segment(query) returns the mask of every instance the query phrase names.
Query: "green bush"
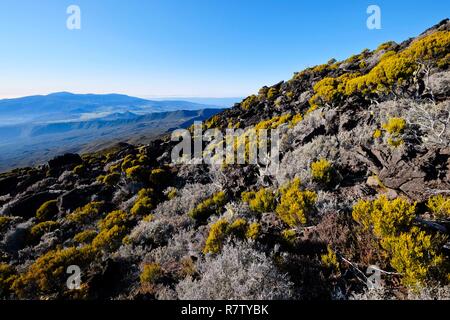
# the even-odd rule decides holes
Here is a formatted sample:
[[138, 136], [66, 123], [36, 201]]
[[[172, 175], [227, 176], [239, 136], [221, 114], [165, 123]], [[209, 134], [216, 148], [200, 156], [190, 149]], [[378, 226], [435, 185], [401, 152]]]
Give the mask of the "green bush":
[[95, 251], [90, 246], [86, 246], [81, 248], [72, 247], [60, 250], [50, 251], [41, 256], [29, 267], [27, 271], [19, 276], [12, 284], [12, 289], [19, 298], [35, 298], [47, 294], [62, 293], [67, 290], [66, 282], [67, 278], [66, 269], [71, 265], [78, 265], [81, 269], [90, 264], [95, 255]]
[[325, 159], [321, 159], [311, 164], [311, 172], [312, 178], [314, 181], [324, 185], [330, 185], [333, 180], [334, 170], [334, 169], [331, 162]]
[[10, 217], [6, 216], [0, 216], [0, 232], [4, 231], [8, 226], [10, 222], [12, 219]]
[[260, 236], [261, 232], [261, 226], [259, 223], [255, 222], [249, 225], [245, 235], [247, 239], [255, 240]]
[[5, 297], [9, 295], [11, 291], [11, 287], [14, 281], [16, 280], [17, 276], [16, 272], [14, 267], [4, 263], [0, 263], [0, 298]]
[[203, 250], [204, 254], [210, 253], [214, 254], [220, 252], [223, 244], [223, 242], [227, 235], [227, 231], [229, 224], [225, 219], [220, 219], [215, 223], [211, 226], [208, 237], [207, 237], [205, 246]]
[[79, 233], [74, 236], [74, 241], [77, 243], [82, 244], [86, 244], [91, 243], [94, 238], [96, 237], [97, 233], [98, 232], [92, 229], [87, 229], [89, 230], [85, 230]]
[[440, 219], [449, 219], [450, 217], [450, 197], [445, 197], [441, 195], [437, 195], [437, 196], [430, 197], [427, 203], [428, 208], [435, 218]]
[[101, 182], [107, 185], [112, 186], [117, 185], [115, 184], [119, 183], [121, 176], [121, 174], [116, 172], [115, 172], [108, 174], [101, 179]]
[[204, 200], [188, 213], [190, 217], [196, 220], [201, 221], [205, 221], [212, 215], [216, 214], [220, 214], [224, 206], [227, 202], [226, 194], [222, 190], [209, 198]]
[[273, 191], [267, 188], [263, 188], [255, 192], [251, 191], [242, 193], [242, 201], [248, 203], [251, 210], [259, 213], [272, 212], [275, 210], [275, 205], [276, 205], [275, 201], [276, 199]]
[[258, 103], [259, 101], [258, 97], [255, 95], [251, 95], [241, 102], [241, 108], [245, 110], [249, 110], [252, 106]]
[[137, 200], [136, 201], [131, 209], [131, 214], [136, 215], [142, 216], [150, 214], [154, 207], [152, 200], [152, 197], [154, 193], [153, 189], [143, 189], [139, 191]]
[[33, 239], [39, 239], [45, 234], [55, 230], [59, 227], [59, 223], [54, 221], [47, 221], [39, 223], [32, 227], [30, 233]]
[[449, 271], [448, 263], [441, 251], [442, 246], [446, 243], [446, 238], [438, 235], [436, 236], [430, 235], [416, 227], [412, 227], [411, 231], [403, 232], [397, 236], [391, 236], [384, 239], [381, 242], [382, 247], [388, 252], [390, 259], [390, 264], [397, 272], [402, 274], [402, 283], [407, 286], [412, 287], [419, 287], [425, 285], [427, 281], [439, 281], [448, 282], [447, 276]]
[[156, 263], [149, 263], [151, 264], [146, 264], [144, 265], [142, 273], [141, 272], [140, 278], [141, 284], [153, 284], [159, 281], [163, 275], [163, 271], [160, 265]]
[[379, 198], [372, 201], [368, 200], [361, 200], [357, 202], [353, 208], [352, 214], [355, 221], [359, 222], [364, 229], [373, 231], [374, 235], [379, 238], [396, 235], [408, 230], [416, 216], [416, 204], [402, 198], [398, 198], [394, 200], [388, 200], [386, 196], [380, 196]]
[[42, 221], [48, 220], [53, 218], [54, 216], [58, 214], [59, 210], [57, 204], [57, 200], [50, 200], [41, 205], [40, 207], [36, 212], [36, 218]]
[[77, 209], [70, 214], [68, 216], [68, 220], [79, 223], [86, 223], [90, 221], [94, 220], [98, 218], [103, 214], [104, 206], [104, 202], [92, 202], [82, 207]]
[[77, 175], [79, 175], [79, 176], [84, 174], [86, 170], [86, 168], [84, 164], [81, 164], [77, 166], [73, 169], [73, 173]]
[[315, 192], [306, 190], [305, 191], [301, 190], [301, 184], [300, 179], [296, 178], [292, 182], [281, 188], [280, 192], [281, 196], [280, 202], [276, 208], [276, 212], [281, 219], [290, 226], [296, 226], [299, 224], [306, 224], [310, 215], [314, 212], [317, 195]]

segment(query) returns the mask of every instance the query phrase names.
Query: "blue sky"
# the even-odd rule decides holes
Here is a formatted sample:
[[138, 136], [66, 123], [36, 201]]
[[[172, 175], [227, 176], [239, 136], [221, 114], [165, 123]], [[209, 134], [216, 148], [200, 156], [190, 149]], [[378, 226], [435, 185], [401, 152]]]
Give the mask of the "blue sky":
[[[291, 78], [293, 72], [327, 61], [331, 58], [343, 59], [366, 48], [374, 49], [379, 44], [388, 40], [400, 41], [413, 36], [450, 15], [450, 1], [446, 0], [385, 0], [308, 1], [298, 0], [40, 0], [0, 0], [0, 98], [62, 91], [104, 93], [114, 92], [140, 96], [228, 97], [245, 96], [254, 92], [260, 87]], [[71, 31], [66, 28], [66, 9], [72, 3], [80, 6], [82, 14], [82, 29]], [[370, 30], [366, 28], [367, 7], [372, 4], [380, 6], [382, 13], [382, 30]]]

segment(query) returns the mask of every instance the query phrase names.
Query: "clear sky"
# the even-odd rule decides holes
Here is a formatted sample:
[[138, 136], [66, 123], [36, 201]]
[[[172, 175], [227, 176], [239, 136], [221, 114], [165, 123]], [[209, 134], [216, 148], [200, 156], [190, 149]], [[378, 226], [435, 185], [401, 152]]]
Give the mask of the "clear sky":
[[[371, 0], [312, 0], [69, 0], [0, 0], [0, 98], [64, 91], [83, 93], [121, 93], [139, 96], [230, 97], [250, 95], [260, 87], [291, 78], [293, 72], [318, 64], [325, 63], [331, 58], [343, 59], [366, 48], [374, 49], [379, 44], [388, 40], [402, 41], [419, 33], [450, 15], [450, 0]], [[381, 7], [382, 30], [370, 30], [366, 27], [367, 7], [373, 3]], [[81, 30], [68, 30], [66, 9], [73, 3], [81, 8]]]

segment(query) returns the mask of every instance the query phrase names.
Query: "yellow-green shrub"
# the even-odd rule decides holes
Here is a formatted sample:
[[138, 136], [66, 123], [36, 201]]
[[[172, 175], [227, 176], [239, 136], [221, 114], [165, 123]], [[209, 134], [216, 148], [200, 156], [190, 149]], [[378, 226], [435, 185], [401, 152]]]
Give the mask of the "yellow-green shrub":
[[405, 129], [406, 125], [406, 123], [405, 119], [396, 117], [393, 117], [388, 120], [384, 125], [383, 123], [383, 127], [389, 134], [394, 135], [399, 135], [403, 133]]
[[17, 277], [14, 267], [4, 263], [0, 263], [0, 297], [4, 297], [8, 295], [10, 292], [11, 287], [13, 283]]
[[259, 101], [258, 97], [255, 95], [251, 95], [241, 102], [241, 108], [245, 110], [248, 110], [255, 104]]
[[316, 161], [311, 164], [311, 171], [312, 179], [317, 182], [325, 185], [329, 185], [332, 182], [334, 169], [331, 162], [325, 159], [321, 159], [317, 161]]
[[125, 170], [126, 176], [128, 178], [132, 180], [138, 181], [145, 180], [149, 173], [149, 169], [144, 166], [140, 165], [137, 165], [130, 167]]
[[299, 114], [294, 115], [290, 121], [289, 127], [292, 128], [296, 126], [297, 124], [303, 120], [303, 118], [302, 114], [299, 113]]
[[127, 212], [120, 210], [117, 210], [110, 212], [107, 216], [98, 223], [100, 230], [110, 229], [114, 226], [118, 225], [122, 225], [126, 224], [129, 220], [129, 215]]
[[87, 229], [89, 230], [85, 230], [79, 233], [74, 236], [74, 240], [76, 243], [83, 244], [91, 243], [94, 238], [96, 237], [97, 233], [98, 232], [92, 229]]
[[300, 179], [297, 178], [288, 184], [280, 189], [281, 198], [280, 202], [276, 208], [276, 212], [281, 219], [290, 226], [295, 226], [299, 224], [306, 224], [308, 220], [308, 216], [314, 211], [317, 195], [315, 192], [306, 190], [305, 191], [301, 190], [301, 184]]
[[227, 201], [226, 194], [222, 191], [220, 191], [212, 196], [212, 197], [207, 199], [203, 201], [188, 213], [190, 217], [196, 220], [203, 221], [207, 220], [211, 215], [216, 214], [220, 214], [223, 207]]
[[39, 223], [32, 227], [30, 233], [33, 239], [39, 239], [45, 234], [49, 232], [53, 231], [59, 227], [59, 223], [54, 221], [47, 221]]
[[249, 225], [245, 235], [247, 239], [249, 239], [256, 240], [259, 236], [261, 232], [261, 226], [259, 223], [255, 222]]
[[221, 250], [223, 242], [227, 235], [228, 223], [225, 219], [220, 219], [215, 223], [211, 226], [208, 237], [207, 237], [204, 249], [203, 248], [203, 253], [207, 254], [208, 253], [217, 253]]
[[92, 202], [82, 207], [75, 210], [75, 211], [68, 215], [68, 219], [71, 221], [79, 223], [84, 223], [86, 222], [97, 218], [100, 217], [103, 212], [104, 202]]
[[57, 200], [51, 200], [42, 204], [38, 210], [36, 212], [36, 218], [42, 221], [50, 219], [54, 217], [59, 211], [57, 204]]
[[151, 171], [149, 179], [152, 184], [155, 185], [159, 185], [164, 184], [167, 182], [167, 178], [168, 174], [167, 173], [164, 169], [158, 168], [159, 169], [154, 169]]
[[272, 87], [268, 90], [267, 95], [267, 99], [270, 100], [274, 100], [274, 98], [275, 98], [277, 94], [278, 96], [278, 90], [274, 87]]
[[112, 186], [116, 185], [120, 180], [121, 174], [116, 172], [115, 172], [108, 174], [104, 176], [100, 181], [107, 185]]
[[163, 275], [163, 271], [160, 265], [156, 263], [151, 263], [149, 264], [145, 264], [141, 273], [140, 278], [141, 284], [153, 284], [157, 282]]
[[131, 213], [134, 215], [139, 215], [141, 215], [139, 216], [151, 214], [150, 213], [154, 206], [153, 207], [152, 197], [154, 193], [153, 189], [147, 188], [149, 189], [143, 189], [139, 191], [138, 196], [136, 201], [131, 209]]
[[101, 250], [112, 251], [118, 248], [121, 244], [124, 237], [125, 237], [128, 230], [125, 226], [114, 225], [109, 229], [105, 229], [101, 230], [99, 234], [93, 239], [92, 244], [93, 249], [97, 250]]
[[50, 251], [41, 256], [29, 267], [27, 271], [19, 276], [14, 282], [11, 289], [17, 294], [19, 298], [37, 297], [43, 294], [51, 294], [57, 292], [63, 292], [67, 288], [65, 284], [67, 278], [66, 269], [71, 265], [77, 265], [82, 268], [91, 262], [95, 255], [95, 252], [89, 245], [81, 248], [72, 247], [60, 250], [56, 250]]
[[238, 218], [235, 220], [230, 224], [229, 225], [227, 229], [227, 234], [233, 234], [241, 238], [244, 238], [247, 230], [248, 225], [246, 220], [242, 218]]
[[398, 198], [394, 200], [389, 200], [384, 195], [372, 201], [368, 200], [360, 200], [354, 205], [352, 215], [355, 221], [359, 222], [365, 230], [370, 230], [379, 238], [395, 235], [397, 235], [402, 232], [409, 230], [416, 215], [416, 204], [402, 198]]
[[438, 219], [446, 219], [450, 218], [450, 197], [445, 197], [442, 195], [439, 195], [428, 198], [427, 206], [430, 211], [433, 215], [435, 217]]
[[255, 192], [256, 191], [243, 192], [241, 197], [243, 202], [247, 202], [251, 210], [260, 213], [270, 212], [274, 211], [275, 207], [275, 196], [272, 190], [268, 188], [263, 188]]
[[84, 174], [84, 173], [86, 169], [85, 165], [81, 164], [77, 166], [73, 169], [73, 173], [77, 175], [81, 175]]
[[388, 144], [394, 147], [397, 147], [404, 143], [402, 136], [406, 127], [406, 122], [403, 118], [399, 118], [393, 117], [395, 118], [390, 118], [387, 123], [383, 124], [383, 127], [389, 134], [388, 140]]
[[403, 232], [399, 235], [385, 238], [381, 242], [382, 247], [387, 251], [390, 257], [390, 264], [396, 271], [402, 274], [402, 280], [403, 284], [412, 287], [423, 286], [427, 280], [445, 280], [448, 270], [448, 264], [441, 252], [441, 247], [445, 244], [446, 239], [439, 235], [435, 236], [430, 235], [416, 227], [413, 227], [409, 232]]
[[281, 232], [281, 237], [283, 241], [287, 244], [291, 246], [294, 245], [297, 239], [297, 234], [295, 230], [293, 229], [286, 229]]
[[4, 230], [8, 225], [11, 220], [11, 218], [7, 216], [0, 216], [0, 232]]
[[331, 248], [329, 245], [327, 248], [327, 253], [321, 256], [321, 261], [323, 265], [330, 269], [335, 271], [339, 271], [340, 266], [338, 260], [338, 259], [335, 253]]
[[373, 133], [373, 135], [372, 135], [374, 139], [378, 139], [381, 138], [382, 134], [382, 131], [380, 129], [376, 129]]

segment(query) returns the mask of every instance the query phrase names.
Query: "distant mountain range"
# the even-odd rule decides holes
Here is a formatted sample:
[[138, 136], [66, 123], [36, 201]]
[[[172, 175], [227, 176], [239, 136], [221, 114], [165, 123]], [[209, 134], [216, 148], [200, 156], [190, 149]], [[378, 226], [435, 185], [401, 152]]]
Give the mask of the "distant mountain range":
[[6, 170], [18, 166], [32, 165], [43, 162], [60, 153], [88, 151], [97, 149], [101, 146], [108, 147], [112, 144], [118, 142], [145, 143], [163, 133], [176, 128], [189, 126], [195, 120], [203, 121], [224, 109], [216, 106], [179, 100], [152, 101], [124, 95], [114, 94], [101, 95], [91, 94], [74, 94], [66, 92], [61, 92], [43, 96], [32, 96], [14, 99], [8, 99], [0, 100], [0, 171]]
[[8, 99], [0, 100], [0, 125], [5, 125], [32, 122], [67, 121], [86, 120], [94, 118], [100, 118], [113, 113], [117, 113], [132, 112], [136, 114], [145, 114], [155, 112], [162, 112], [180, 110], [198, 110], [208, 108], [223, 108], [223, 106], [207, 104], [178, 100], [163, 100], [159, 101], [147, 100], [130, 96], [117, 94], [105, 94], [101, 95], [93, 94], [75, 94], [67, 92], [60, 92], [42, 96], [44, 95], [31, 96], [13, 99]]

